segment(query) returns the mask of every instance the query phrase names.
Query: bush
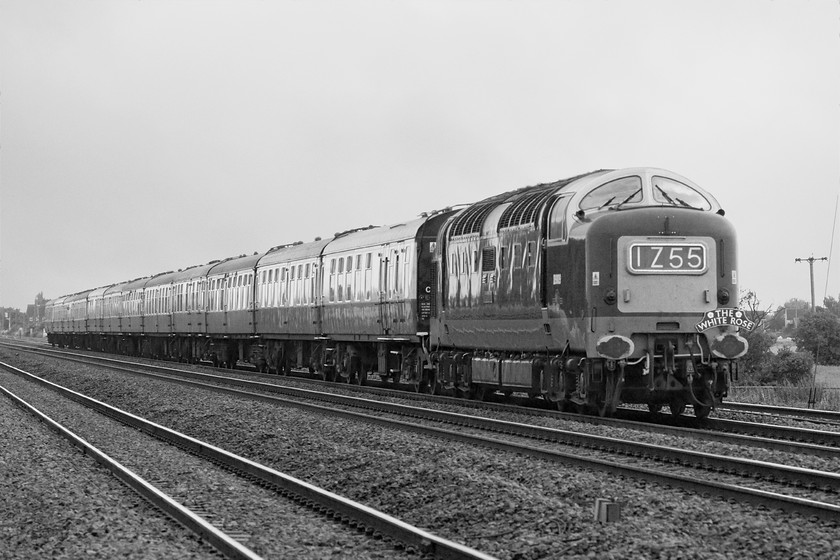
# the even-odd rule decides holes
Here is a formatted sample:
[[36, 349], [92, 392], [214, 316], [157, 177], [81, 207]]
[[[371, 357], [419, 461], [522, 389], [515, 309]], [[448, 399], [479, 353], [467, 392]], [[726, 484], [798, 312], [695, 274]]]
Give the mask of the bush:
[[741, 372], [749, 375], [766, 369], [768, 362], [773, 356], [769, 349], [775, 341], [774, 337], [765, 330], [762, 329], [749, 332], [744, 335], [748, 342], [749, 346], [746, 355], [741, 358], [739, 362], [739, 368]]
[[798, 347], [807, 350], [817, 357], [820, 364], [831, 365], [840, 365], [840, 318], [819, 307], [815, 313], [811, 313], [802, 319], [796, 332], [794, 338]]
[[794, 352], [786, 348], [782, 348], [779, 352], [768, 360], [765, 375], [774, 383], [783, 383], [792, 385], [796, 385], [804, 381], [809, 381], [814, 367], [814, 359], [810, 352]]

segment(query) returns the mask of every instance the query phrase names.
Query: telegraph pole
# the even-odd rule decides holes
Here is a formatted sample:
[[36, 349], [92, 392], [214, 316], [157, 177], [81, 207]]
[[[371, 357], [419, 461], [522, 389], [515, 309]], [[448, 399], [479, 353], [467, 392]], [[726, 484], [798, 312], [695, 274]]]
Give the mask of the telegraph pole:
[[817, 258], [812, 256], [806, 259], [796, 258], [795, 261], [798, 262], [808, 262], [810, 267], [810, 276], [811, 298], [811, 308], [812, 312], [815, 311], [815, 302], [814, 281], [813, 266], [815, 261], [824, 261], [828, 260], [827, 257]]

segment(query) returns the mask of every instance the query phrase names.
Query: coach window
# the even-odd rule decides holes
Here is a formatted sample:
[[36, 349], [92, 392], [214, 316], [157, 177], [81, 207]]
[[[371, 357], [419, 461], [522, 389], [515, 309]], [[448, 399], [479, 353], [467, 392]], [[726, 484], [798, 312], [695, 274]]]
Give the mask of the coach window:
[[305, 291], [306, 283], [303, 275], [304, 269], [303, 265], [300, 265], [298, 281], [297, 294], [297, 304], [302, 305], [305, 301]]
[[365, 258], [364, 286], [365, 297], [366, 301], [371, 299], [372, 266], [371, 265], [372, 257], [372, 253], [366, 253]]
[[247, 279], [247, 284], [248, 286], [246, 300], [248, 308], [252, 307], [254, 302], [253, 301], [253, 297], [254, 293], [252, 288], [254, 284], [254, 274], [249, 272]]
[[362, 291], [361, 286], [362, 281], [361, 276], [361, 255], [356, 255], [355, 260], [356, 260], [354, 272], [354, 278], [353, 283], [356, 301], [361, 301]]
[[400, 255], [395, 252], [394, 259], [394, 282], [393, 293], [398, 296], [401, 292], [401, 286], [400, 263]]
[[313, 264], [311, 269], [310, 286], [310, 296], [309, 303], [317, 303], [318, 295], [316, 291], [317, 283], [317, 271], [318, 269], [317, 264]]

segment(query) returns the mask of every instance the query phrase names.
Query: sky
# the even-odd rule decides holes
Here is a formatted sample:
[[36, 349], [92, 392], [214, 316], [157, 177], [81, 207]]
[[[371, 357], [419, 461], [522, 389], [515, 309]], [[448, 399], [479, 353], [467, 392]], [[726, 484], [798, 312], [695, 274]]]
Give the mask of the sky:
[[308, 241], [359, 226], [401, 223], [426, 211], [472, 202], [506, 191], [605, 168], [655, 166], [682, 174], [716, 195], [739, 234], [741, 289], [755, 291], [763, 307], [778, 307], [793, 297], [810, 301], [809, 265], [795, 258], [831, 257], [813, 264], [816, 299], [840, 296], [840, 228], [833, 230], [840, 185], [840, 3], [836, 0], [275, 0], [0, 0], [0, 306], [26, 308], [39, 292], [50, 298], [301, 240]]

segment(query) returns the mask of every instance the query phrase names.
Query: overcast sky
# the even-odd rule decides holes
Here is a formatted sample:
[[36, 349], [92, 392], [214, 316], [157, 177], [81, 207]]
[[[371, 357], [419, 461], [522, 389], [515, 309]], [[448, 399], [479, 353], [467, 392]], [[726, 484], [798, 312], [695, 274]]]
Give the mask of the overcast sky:
[[[320, 236], [364, 225], [398, 223], [429, 210], [477, 200], [515, 188], [565, 178], [596, 169], [647, 165], [670, 169], [699, 183], [718, 198], [739, 233], [741, 288], [755, 290], [764, 305], [780, 305], [792, 297], [810, 300], [808, 266], [793, 259], [829, 256], [840, 180], [840, 5], [837, 0], [277, 1], [237, 0], [0, 0], [0, 305], [24, 308], [41, 290], [47, 298]], [[840, 295], [840, 241], [835, 241], [832, 261], [814, 264], [817, 299]]]

